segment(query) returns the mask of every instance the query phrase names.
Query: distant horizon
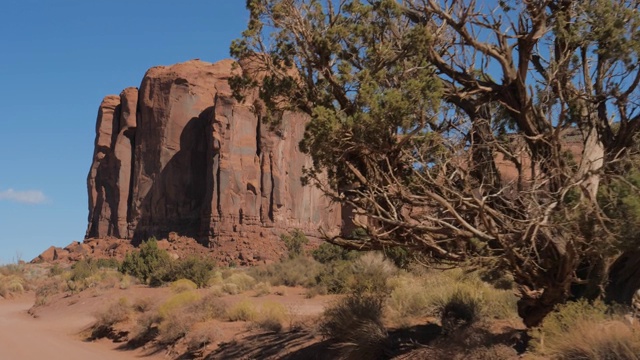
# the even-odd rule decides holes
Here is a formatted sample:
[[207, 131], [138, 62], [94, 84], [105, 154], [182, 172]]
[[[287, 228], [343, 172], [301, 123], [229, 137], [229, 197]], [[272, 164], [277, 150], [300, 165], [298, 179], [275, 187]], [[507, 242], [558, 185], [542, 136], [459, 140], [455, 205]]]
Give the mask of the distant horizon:
[[229, 58], [229, 47], [232, 40], [240, 36], [249, 17], [243, 2], [212, 1], [183, 4], [162, 0], [153, 3], [116, 1], [105, 4], [71, 0], [54, 4], [31, 0], [21, 1], [9, 0], [0, 16], [0, 32], [13, 35], [0, 39], [5, 55], [0, 60], [0, 76], [6, 85], [0, 92], [0, 105], [4, 112], [0, 120], [0, 254], [0, 263], [5, 264], [22, 260], [29, 262], [51, 246], [64, 247], [75, 241], [83, 241], [87, 225], [88, 207], [86, 179], [91, 164], [95, 134], [95, 121], [100, 103], [106, 95], [117, 95], [126, 87], [138, 87], [146, 71], [153, 66], [166, 66], [195, 59], [213, 63]]

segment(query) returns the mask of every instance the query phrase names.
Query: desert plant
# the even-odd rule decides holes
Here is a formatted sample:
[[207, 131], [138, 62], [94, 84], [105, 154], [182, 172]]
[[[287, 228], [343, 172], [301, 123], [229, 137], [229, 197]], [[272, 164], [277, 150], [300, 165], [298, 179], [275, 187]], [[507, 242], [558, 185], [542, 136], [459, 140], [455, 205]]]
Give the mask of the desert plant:
[[144, 313], [150, 310], [152, 307], [154, 303], [153, 299], [149, 297], [140, 297], [142, 298], [138, 298], [133, 302], [132, 306], [133, 310], [140, 313]]
[[281, 234], [280, 238], [283, 241], [288, 252], [288, 257], [291, 259], [298, 257], [304, 254], [304, 247], [309, 241], [303, 231], [299, 229], [295, 229], [288, 234]]
[[343, 354], [349, 358], [375, 359], [383, 357], [387, 346], [387, 334], [382, 322], [384, 298], [377, 294], [352, 294], [340, 300], [325, 310], [320, 325], [321, 333], [341, 345]]
[[330, 293], [334, 293], [338, 294], [342, 293], [379, 292], [388, 292], [387, 281], [398, 269], [391, 262], [387, 260], [379, 253], [370, 252], [362, 255], [354, 261], [335, 261], [322, 267], [316, 279], [317, 284], [325, 288]]
[[190, 304], [188, 307], [188, 312], [194, 314], [198, 317], [199, 321], [206, 321], [212, 319], [221, 319], [226, 315], [228, 306], [224, 302], [220, 300], [218, 295], [214, 292], [210, 292], [205, 295], [199, 300]]
[[162, 317], [162, 321], [158, 328], [158, 341], [164, 344], [171, 344], [188, 334], [191, 328], [197, 321], [197, 315], [194, 314], [187, 311], [183, 308], [174, 308], [167, 312], [166, 311]]
[[249, 272], [253, 277], [262, 281], [266, 281], [275, 286], [283, 285], [288, 286], [297, 286], [312, 287], [317, 284], [317, 278], [320, 272], [322, 266], [314, 260], [306, 257], [297, 257], [292, 259], [286, 259], [280, 262], [250, 269]]
[[198, 288], [203, 288], [207, 286], [215, 268], [215, 262], [211, 259], [203, 257], [192, 256], [187, 258], [167, 262], [164, 266], [159, 267], [151, 276], [150, 283], [154, 285], [175, 281], [181, 279], [187, 279], [196, 284]]
[[170, 286], [171, 290], [176, 293], [179, 293], [187, 291], [191, 291], [197, 289], [198, 287], [193, 281], [186, 279], [180, 279], [171, 283]]
[[146, 283], [151, 279], [155, 272], [162, 268], [169, 266], [171, 259], [166, 251], [158, 248], [157, 240], [152, 237], [140, 245], [139, 250], [131, 253], [127, 253], [122, 263], [120, 264], [119, 271], [125, 274], [134, 276]]
[[227, 311], [227, 319], [230, 321], [254, 321], [257, 317], [258, 313], [256, 309], [254, 304], [247, 300], [244, 300], [237, 303], [230, 307]]
[[186, 341], [187, 345], [187, 352], [193, 353], [205, 349], [207, 345], [211, 344], [216, 342], [216, 339], [220, 338], [220, 330], [216, 328], [208, 327], [203, 327], [191, 332], [187, 335]]
[[56, 294], [60, 293], [65, 285], [64, 281], [56, 277], [47, 280], [36, 288], [35, 294], [36, 292], [35, 306], [41, 306], [46, 305], [52, 296]]
[[325, 242], [323, 242], [320, 246], [312, 251], [312, 257], [317, 261], [323, 264], [327, 264], [333, 262], [341, 260], [345, 260], [350, 261], [355, 259], [358, 257], [359, 253], [355, 251], [346, 249], [342, 247]]
[[201, 296], [197, 293], [193, 291], [186, 291], [174, 295], [168, 299], [162, 304], [158, 308], [158, 312], [160, 316], [164, 318], [177, 309], [185, 307], [200, 300]]
[[255, 320], [255, 324], [261, 329], [274, 332], [279, 332], [282, 330], [285, 323], [288, 317], [288, 313], [286, 308], [282, 304], [275, 302], [266, 302], [262, 304], [259, 314]]
[[61, 275], [64, 271], [64, 269], [57, 263], [54, 264], [54, 265], [50, 267], [49, 272], [49, 276], [52, 276], [50, 277]]
[[388, 307], [394, 314], [400, 318], [425, 316], [430, 314], [432, 307], [429, 293], [433, 290], [423, 286], [421, 279], [408, 276], [404, 276], [391, 279], [390, 284], [392, 289], [387, 302]]
[[234, 272], [228, 277], [224, 281], [225, 285], [229, 284], [233, 284], [237, 286], [239, 292], [244, 292], [253, 289], [256, 284], [256, 279], [249, 275], [243, 272]]
[[441, 317], [441, 325], [444, 333], [450, 334], [459, 328], [469, 326], [476, 322], [482, 318], [485, 305], [480, 293], [469, 288], [463, 287], [459, 287], [446, 299], [440, 305], [438, 311]]
[[240, 293], [240, 289], [239, 286], [233, 283], [226, 283], [222, 285], [221, 290], [225, 293], [226, 293], [230, 295], [236, 295]]
[[128, 299], [123, 297], [109, 305], [106, 309], [99, 311], [95, 314], [96, 321], [92, 327], [92, 335], [94, 338], [98, 338], [106, 336], [110, 333], [114, 325], [129, 319], [132, 309]]
[[588, 360], [607, 359], [635, 360], [640, 359], [640, 328], [625, 321], [622, 316], [613, 312], [602, 301], [589, 302], [585, 300], [580, 300], [557, 306], [555, 311], [547, 316], [540, 327], [531, 331], [532, 339], [532, 349], [535, 354], [560, 359], [584, 359]]
[[255, 296], [258, 297], [268, 295], [271, 293], [271, 287], [269, 283], [267, 282], [261, 282], [257, 284], [256, 284], [254, 288], [255, 292]]
[[578, 322], [566, 333], [560, 338], [547, 340], [544, 353], [555, 359], [570, 360], [640, 360], [640, 329], [622, 321], [614, 320], [599, 322], [590, 320]]

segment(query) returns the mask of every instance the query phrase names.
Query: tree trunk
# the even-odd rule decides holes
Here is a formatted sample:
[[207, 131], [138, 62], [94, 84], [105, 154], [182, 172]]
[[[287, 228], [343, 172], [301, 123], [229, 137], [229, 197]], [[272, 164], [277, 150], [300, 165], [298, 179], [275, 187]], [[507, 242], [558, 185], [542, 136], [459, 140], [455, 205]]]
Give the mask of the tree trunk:
[[596, 197], [600, 180], [599, 170], [603, 167], [605, 151], [604, 150], [604, 145], [600, 138], [595, 126], [590, 129], [590, 130], [585, 139], [579, 170], [576, 175], [578, 181], [582, 180], [582, 188], [591, 201], [596, 201]]
[[569, 282], [551, 284], [541, 290], [535, 291], [521, 291], [521, 297], [517, 304], [518, 314], [522, 319], [524, 324], [529, 328], [539, 326], [544, 318], [552, 311], [556, 305], [565, 302], [568, 298], [570, 284], [570, 280]]

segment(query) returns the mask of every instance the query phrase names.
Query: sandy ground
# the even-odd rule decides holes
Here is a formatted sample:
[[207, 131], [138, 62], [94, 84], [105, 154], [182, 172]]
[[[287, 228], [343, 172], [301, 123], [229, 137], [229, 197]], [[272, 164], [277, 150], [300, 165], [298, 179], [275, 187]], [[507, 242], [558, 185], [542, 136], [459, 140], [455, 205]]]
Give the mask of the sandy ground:
[[91, 324], [94, 318], [89, 315], [81, 313], [73, 314], [66, 313], [63, 321], [55, 316], [42, 316], [35, 318], [27, 313], [34, 301], [33, 295], [25, 296], [16, 299], [8, 300], [0, 299], [0, 360], [36, 360], [40, 359], [53, 360], [85, 360], [142, 359], [160, 359], [164, 357], [158, 355], [152, 356], [145, 356], [140, 353], [117, 350], [117, 345], [109, 342], [88, 342], [82, 341], [79, 332]]

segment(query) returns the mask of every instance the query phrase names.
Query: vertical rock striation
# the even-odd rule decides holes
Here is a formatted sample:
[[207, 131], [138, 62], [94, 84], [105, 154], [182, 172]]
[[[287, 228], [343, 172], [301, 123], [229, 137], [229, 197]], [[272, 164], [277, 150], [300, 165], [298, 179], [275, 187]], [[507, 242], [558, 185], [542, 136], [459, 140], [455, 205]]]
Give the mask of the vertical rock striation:
[[98, 114], [94, 155], [88, 178], [89, 204], [89, 222], [86, 238], [116, 237], [139, 241], [151, 236], [163, 238], [171, 232], [195, 238], [206, 245], [239, 239], [275, 239], [282, 233], [294, 228], [300, 228], [313, 237], [320, 227], [333, 233], [339, 230], [341, 219], [339, 208], [333, 205], [315, 188], [301, 186], [302, 167], [311, 165], [310, 158], [299, 151], [298, 144], [303, 135], [307, 117], [296, 113], [285, 113], [280, 126], [275, 130], [262, 123], [253, 108], [254, 98], [250, 95], [244, 103], [238, 103], [233, 97], [227, 80], [235, 71], [244, 71], [231, 60], [225, 60], [214, 64], [193, 60], [175, 65], [154, 67], [146, 72], [139, 90], [127, 87], [119, 96], [108, 96], [103, 100]]

